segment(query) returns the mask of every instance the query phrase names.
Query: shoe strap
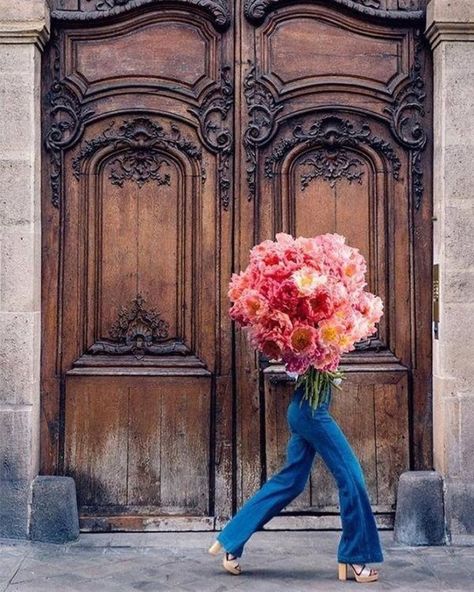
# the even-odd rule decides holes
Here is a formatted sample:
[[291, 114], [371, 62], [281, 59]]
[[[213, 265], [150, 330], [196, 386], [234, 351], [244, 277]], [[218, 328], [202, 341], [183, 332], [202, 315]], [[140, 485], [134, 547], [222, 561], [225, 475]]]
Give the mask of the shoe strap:
[[[362, 565], [362, 566], [359, 572], [358, 572], [354, 566], [354, 564], [351, 564], [352, 569], [353, 569], [357, 576], [361, 576], [364, 571], [365, 568], [366, 570], [366, 564]], [[371, 570], [372, 569], [368, 568], [369, 573], [366, 575], [370, 575], [371, 574]]]

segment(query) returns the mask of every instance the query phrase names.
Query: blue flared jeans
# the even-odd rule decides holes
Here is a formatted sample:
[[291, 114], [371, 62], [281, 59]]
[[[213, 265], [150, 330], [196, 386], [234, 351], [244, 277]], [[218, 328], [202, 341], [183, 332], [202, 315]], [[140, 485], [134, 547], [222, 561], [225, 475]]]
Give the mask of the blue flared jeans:
[[288, 407], [287, 418], [291, 434], [287, 448], [286, 462], [279, 472], [274, 475], [250, 498], [244, 504], [218, 535], [217, 538], [226, 551], [238, 557], [242, 556], [244, 545], [253, 533], [258, 530], [302, 492], [309, 477], [315, 454], [319, 454], [333, 476], [338, 486], [342, 527], [342, 534], [338, 548], [337, 558], [339, 562], [360, 564], [383, 561], [383, 554], [360, 463], [340, 428], [329, 412], [331, 393], [313, 412], [307, 400], [302, 398], [303, 390], [300, 386], [295, 392]]

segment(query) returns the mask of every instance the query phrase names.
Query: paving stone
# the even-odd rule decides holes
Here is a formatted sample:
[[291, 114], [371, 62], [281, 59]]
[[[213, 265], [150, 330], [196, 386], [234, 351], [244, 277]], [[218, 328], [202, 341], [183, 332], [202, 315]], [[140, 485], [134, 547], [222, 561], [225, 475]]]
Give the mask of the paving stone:
[[[0, 592], [319, 592], [348, 592], [353, 584], [336, 580], [336, 553], [340, 532], [266, 532], [257, 532], [249, 542], [241, 560], [244, 571], [240, 577], [231, 576], [222, 571], [221, 558], [212, 558], [206, 550], [215, 537], [215, 533], [173, 533], [82, 535], [77, 542], [59, 545], [32, 542], [16, 545], [7, 540], [0, 541]], [[381, 580], [370, 586], [371, 592], [467, 592], [473, 588], [474, 547], [411, 547], [394, 542], [392, 531], [380, 533], [386, 560], [380, 567]]]

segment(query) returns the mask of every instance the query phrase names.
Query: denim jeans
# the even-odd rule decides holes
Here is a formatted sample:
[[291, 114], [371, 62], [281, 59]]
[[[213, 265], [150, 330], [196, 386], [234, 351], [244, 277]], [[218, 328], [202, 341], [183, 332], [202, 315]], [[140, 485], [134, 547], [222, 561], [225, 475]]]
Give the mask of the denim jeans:
[[250, 536], [276, 515], [303, 491], [309, 476], [316, 452], [320, 455], [335, 479], [339, 490], [339, 494], [342, 530], [337, 556], [339, 562], [360, 564], [383, 561], [383, 555], [377, 530], [360, 464], [345, 436], [329, 412], [331, 393], [313, 412], [307, 400], [302, 399], [303, 390], [300, 386], [295, 391], [287, 411], [287, 419], [291, 434], [288, 444], [286, 462], [279, 472], [274, 475], [250, 498], [246, 502], [218, 535], [217, 538], [226, 551], [238, 557], [242, 555], [244, 546]]

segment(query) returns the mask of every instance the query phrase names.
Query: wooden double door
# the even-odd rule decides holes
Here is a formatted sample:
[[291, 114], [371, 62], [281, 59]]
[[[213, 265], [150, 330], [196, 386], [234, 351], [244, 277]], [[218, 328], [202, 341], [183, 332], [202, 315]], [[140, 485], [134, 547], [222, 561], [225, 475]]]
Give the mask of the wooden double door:
[[[245, 267], [250, 246], [281, 231], [301, 236], [338, 231], [367, 256], [369, 288], [383, 297], [386, 311], [377, 334], [344, 359], [347, 381], [334, 398], [334, 412], [362, 460], [373, 506], [381, 525], [390, 525], [394, 510], [397, 478], [404, 469], [431, 467], [430, 276], [431, 259], [430, 66], [422, 36], [423, 2], [409, 9], [390, 0], [272, 1], [180, 0], [58, 0], [53, 8], [53, 34], [43, 63], [43, 290], [41, 472], [75, 477], [83, 529], [211, 529], [219, 525], [283, 463], [287, 438], [286, 409], [292, 387], [281, 367], [258, 358], [241, 332], [233, 329], [228, 317], [227, 285], [232, 271]], [[329, 475], [317, 460], [308, 487], [273, 526], [337, 527], [338, 494]]]

